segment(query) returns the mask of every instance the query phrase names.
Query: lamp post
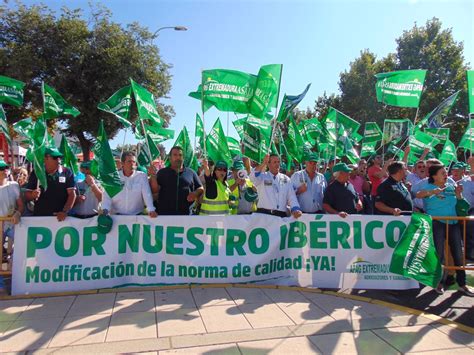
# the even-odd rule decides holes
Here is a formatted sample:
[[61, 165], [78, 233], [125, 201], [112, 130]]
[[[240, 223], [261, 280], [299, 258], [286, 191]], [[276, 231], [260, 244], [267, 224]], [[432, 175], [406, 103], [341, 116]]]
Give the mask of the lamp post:
[[188, 30], [187, 27], [183, 26], [166, 26], [158, 29], [152, 34], [152, 38], [155, 38], [160, 31], [166, 29], [172, 29], [176, 31], [186, 31]]

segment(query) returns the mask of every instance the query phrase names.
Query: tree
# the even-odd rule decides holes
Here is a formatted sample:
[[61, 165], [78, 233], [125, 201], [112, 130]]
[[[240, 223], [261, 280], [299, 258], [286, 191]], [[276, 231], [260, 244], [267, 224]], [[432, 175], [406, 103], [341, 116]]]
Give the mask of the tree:
[[[122, 126], [111, 114], [104, 113], [96, 109], [98, 103], [104, 101], [121, 87], [128, 85], [131, 77], [154, 94], [155, 98], [165, 97], [170, 92], [171, 84], [170, 65], [163, 62], [159, 54], [159, 49], [152, 43], [153, 35], [145, 28], [133, 23], [124, 27], [111, 21], [111, 12], [103, 7], [92, 8], [91, 19], [84, 19], [81, 10], [63, 8], [58, 16], [45, 5], [35, 5], [28, 7], [19, 3], [16, 8], [10, 8], [5, 4], [0, 7], [0, 73], [24, 81], [27, 85], [25, 92], [25, 105], [18, 109], [8, 107], [7, 116], [16, 120], [30, 115], [38, 116], [42, 107], [41, 84], [43, 80], [54, 88], [69, 102], [81, 111], [81, 115], [76, 118], [60, 117], [59, 121], [63, 124], [67, 135], [77, 137], [85, 156], [87, 156], [98, 129], [100, 118], [104, 119], [107, 133], [111, 139]], [[172, 107], [157, 102], [158, 112], [168, 123], [174, 113]], [[137, 119], [136, 111], [132, 111], [131, 122]]]

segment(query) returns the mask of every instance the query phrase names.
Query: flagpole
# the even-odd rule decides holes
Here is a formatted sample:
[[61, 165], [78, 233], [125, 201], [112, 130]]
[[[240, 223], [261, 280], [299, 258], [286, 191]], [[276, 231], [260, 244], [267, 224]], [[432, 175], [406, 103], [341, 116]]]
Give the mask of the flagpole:
[[123, 144], [122, 142], [121, 156], [123, 155], [125, 142], [127, 134], [128, 129], [129, 128], [125, 127], [124, 133]]
[[[274, 122], [273, 122], [271, 138], [269, 144], [269, 148], [268, 146], [267, 152], [271, 149], [271, 145], [274, 139], [275, 133], [276, 123], [277, 125], [278, 114], [279, 110], [276, 110], [275, 113]], [[280, 92], [281, 82], [282, 75], [283, 69], [283, 63], [281, 66], [279, 81], [277, 97], [276, 103], [278, 104]], [[281, 110], [281, 105], [280, 108]]]
[[145, 145], [147, 149], [150, 159], [150, 165], [151, 165], [153, 158], [151, 154], [151, 151], [149, 146], [147, 137], [144, 124], [142, 119], [140, 119], [141, 125], [143, 132], [145, 143]]
[[207, 143], [205, 127], [205, 123], [204, 104], [204, 84], [202, 80], [203, 75], [203, 71], [201, 68], [201, 109], [202, 115], [203, 135], [203, 159], [206, 159], [207, 161]]

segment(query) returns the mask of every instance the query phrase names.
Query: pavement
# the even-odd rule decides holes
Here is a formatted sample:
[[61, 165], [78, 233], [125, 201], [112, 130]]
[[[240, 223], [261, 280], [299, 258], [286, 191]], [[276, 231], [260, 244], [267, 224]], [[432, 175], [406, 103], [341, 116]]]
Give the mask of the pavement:
[[[206, 287], [197, 286], [104, 290], [52, 297], [33, 298], [7, 298], [0, 300], [0, 352], [78, 353], [241, 354], [348, 353], [371, 354], [411, 353], [474, 354], [474, 329], [441, 317], [379, 300], [350, 294], [302, 288], [222, 285]], [[470, 303], [470, 318], [474, 317], [471, 298]]]

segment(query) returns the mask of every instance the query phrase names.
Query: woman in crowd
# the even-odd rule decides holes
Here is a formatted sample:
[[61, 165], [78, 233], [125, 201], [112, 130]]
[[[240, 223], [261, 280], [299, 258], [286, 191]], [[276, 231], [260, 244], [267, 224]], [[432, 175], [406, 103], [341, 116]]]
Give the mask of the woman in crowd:
[[[417, 193], [415, 197], [425, 199], [423, 200], [426, 213], [432, 216], [457, 216], [456, 209], [457, 200], [462, 199], [462, 186], [449, 183], [447, 171], [443, 165], [431, 165], [428, 171], [428, 183], [425, 188]], [[449, 236], [449, 248], [452, 255], [455, 266], [463, 266], [462, 247], [462, 239], [460, 226], [457, 221], [445, 220], [433, 220], [433, 237], [437, 253], [441, 263], [443, 264], [445, 254], [446, 224], [448, 224]], [[473, 297], [474, 293], [466, 284], [466, 274], [465, 270], [456, 270], [456, 280], [458, 284], [458, 290], [464, 294]], [[437, 294], [444, 294], [443, 282], [442, 280], [436, 289]]]
[[230, 198], [231, 194], [227, 182], [227, 177], [228, 167], [226, 162], [222, 161], [217, 161], [214, 167], [212, 175], [210, 171], [208, 161], [204, 160], [202, 164], [204, 170], [205, 184], [205, 193], [204, 193], [200, 209], [200, 215], [226, 215], [230, 214]]

